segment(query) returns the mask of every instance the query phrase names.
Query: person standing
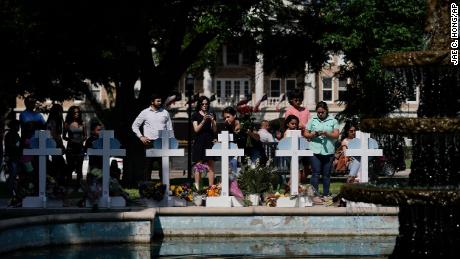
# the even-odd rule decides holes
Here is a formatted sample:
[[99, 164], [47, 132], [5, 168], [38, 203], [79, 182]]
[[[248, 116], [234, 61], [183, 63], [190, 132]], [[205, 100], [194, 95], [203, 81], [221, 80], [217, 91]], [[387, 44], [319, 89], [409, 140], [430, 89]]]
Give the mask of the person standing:
[[296, 90], [289, 94], [288, 100], [290, 105], [291, 105], [286, 111], [284, 115], [285, 120], [289, 115], [293, 115], [296, 116], [299, 120], [299, 128], [300, 130], [304, 130], [311, 116], [311, 115], [308, 109], [302, 106], [303, 99], [303, 95], [300, 91]]
[[68, 178], [71, 179], [72, 172], [75, 171], [77, 175], [77, 181], [76, 186], [79, 186], [81, 181], [83, 177], [82, 170], [84, 155], [84, 147], [83, 145], [86, 139], [86, 128], [83, 121], [80, 107], [76, 106], [71, 106], [68, 110], [64, 123], [63, 135], [63, 139], [67, 141], [66, 156], [69, 172]]
[[[63, 130], [63, 109], [61, 105], [55, 103], [51, 108], [46, 124], [46, 128], [50, 131], [50, 134], [56, 143], [56, 147], [62, 149], [64, 154], [65, 148], [63, 142], [62, 136]], [[67, 167], [63, 155], [52, 155], [52, 167], [53, 177], [56, 177], [56, 179], [60, 185], [64, 185], [67, 180], [65, 179], [67, 174], [66, 171]]]
[[[206, 163], [208, 167], [208, 172], [209, 186], [214, 185], [214, 161], [212, 157], [206, 156], [206, 149], [211, 149], [213, 145], [215, 139], [215, 135], [217, 131], [216, 116], [215, 114], [209, 112], [210, 106], [210, 102], [209, 98], [205, 96], [201, 96], [198, 100], [196, 108], [196, 112], [192, 116], [193, 127], [195, 134], [195, 138], [192, 149], [192, 160], [195, 164], [202, 163]], [[195, 170], [194, 174], [195, 182], [195, 186], [198, 191], [201, 177], [199, 170]]]
[[[304, 132], [304, 137], [311, 139], [310, 148], [314, 155], [310, 157], [311, 167], [312, 169], [311, 184], [318, 194], [318, 187], [319, 175], [322, 174], [323, 186], [323, 200], [328, 199], [330, 195], [330, 175], [331, 167], [335, 152], [335, 143], [339, 136], [339, 128], [338, 121], [330, 115], [327, 105], [323, 100], [316, 105], [316, 113], [309, 121]], [[314, 197], [313, 201], [317, 204], [321, 203], [320, 197]]]
[[[308, 109], [302, 106], [303, 98], [303, 94], [300, 90], [295, 90], [289, 94], [288, 97], [289, 104], [292, 105], [285, 111], [284, 118], [287, 119], [291, 115], [297, 116], [299, 123], [298, 122], [299, 130], [304, 131], [309, 120], [311, 115]], [[306, 157], [302, 157], [300, 160], [304, 170], [300, 170], [302, 175], [306, 176], [310, 170], [309, 159]]]
[[9, 121], [8, 126], [9, 129], [5, 135], [4, 141], [5, 149], [5, 161], [7, 164], [8, 171], [4, 173], [8, 173], [7, 183], [8, 191], [11, 196], [10, 205], [15, 207], [21, 203], [17, 196], [17, 187], [18, 183], [17, 178], [20, 171], [20, 160], [21, 154], [20, 141], [20, 137], [18, 133], [19, 129], [19, 121], [14, 119]]
[[267, 159], [264, 150], [260, 141], [260, 137], [255, 128], [250, 127], [244, 129], [243, 124], [237, 116], [236, 110], [232, 107], [227, 107], [223, 109], [224, 125], [224, 129], [234, 136], [234, 141], [239, 148], [243, 148], [245, 151], [245, 156], [249, 157], [251, 161], [249, 161], [255, 164], [258, 159], [261, 165], [265, 164]]
[[[19, 117], [21, 132], [21, 150], [25, 148], [30, 148], [31, 140], [34, 136], [36, 130], [41, 130], [45, 129], [45, 120], [39, 112], [35, 111], [37, 106], [37, 100], [33, 96], [29, 95], [30, 96], [25, 97], [24, 102], [26, 109], [22, 112], [21, 112]], [[38, 158], [30, 155], [21, 155], [20, 162], [24, 165], [24, 170], [27, 176], [25, 178], [32, 181], [34, 191], [38, 191]]]
[[[154, 93], [151, 98], [151, 105], [147, 108], [140, 112], [141, 113], [137, 116], [132, 125], [132, 130], [140, 140], [146, 148], [151, 148], [153, 145], [153, 141], [159, 138], [159, 130], [173, 130], [172, 126], [172, 122], [169, 114], [162, 106], [162, 100], [160, 96]], [[161, 158], [157, 158], [147, 157], [145, 160], [144, 176], [144, 180], [148, 181], [151, 180], [151, 172], [153, 168], [153, 161], [160, 161], [161, 163]], [[159, 178], [162, 179], [161, 165], [160, 164]], [[142, 128], [142, 133], [141, 130], [141, 126]]]
[[[97, 120], [95, 119], [90, 122], [90, 135], [86, 141], [85, 144], [84, 149], [85, 147], [85, 153], [87, 153], [88, 148], [95, 148], [93, 145], [99, 137], [102, 129], [102, 124]], [[102, 160], [102, 156], [89, 156], [88, 167], [88, 172], [91, 172], [92, 169], [97, 168], [102, 170], [103, 161]]]

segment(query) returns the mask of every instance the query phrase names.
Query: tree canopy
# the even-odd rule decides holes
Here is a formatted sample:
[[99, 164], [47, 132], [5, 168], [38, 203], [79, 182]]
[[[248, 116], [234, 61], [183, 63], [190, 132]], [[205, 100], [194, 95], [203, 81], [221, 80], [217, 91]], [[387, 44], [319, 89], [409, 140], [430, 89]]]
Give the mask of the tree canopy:
[[347, 87], [346, 106], [343, 115], [382, 116], [398, 108], [410, 93], [400, 94], [393, 94], [395, 89], [391, 89], [384, 83], [390, 75], [386, 73], [380, 62], [383, 55], [392, 52], [414, 50], [420, 50], [426, 42], [425, 34], [423, 30], [426, 17], [425, 13], [427, 8], [425, 0], [392, 1], [378, 0], [333, 0], [326, 1], [322, 9], [322, 16], [325, 26], [325, 31], [320, 41], [323, 47], [333, 52], [343, 52], [347, 64], [343, 66], [339, 74], [343, 78], [352, 78], [352, 83]]

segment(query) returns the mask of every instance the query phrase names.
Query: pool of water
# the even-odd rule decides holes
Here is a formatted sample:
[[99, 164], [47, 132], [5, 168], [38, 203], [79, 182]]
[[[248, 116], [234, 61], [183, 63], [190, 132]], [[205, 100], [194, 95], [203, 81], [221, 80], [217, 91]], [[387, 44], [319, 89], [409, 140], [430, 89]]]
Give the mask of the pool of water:
[[396, 236], [334, 236], [320, 237], [313, 237], [187, 237], [167, 237], [148, 244], [114, 244], [59, 246], [55, 246], [36, 249], [27, 249], [0, 256], [4, 258], [149, 258], [164, 257], [179, 258], [208, 257], [217, 258], [240, 257], [282, 257], [287, 258], [350, 257], [385, 257], [392, 253], [396, 241]]

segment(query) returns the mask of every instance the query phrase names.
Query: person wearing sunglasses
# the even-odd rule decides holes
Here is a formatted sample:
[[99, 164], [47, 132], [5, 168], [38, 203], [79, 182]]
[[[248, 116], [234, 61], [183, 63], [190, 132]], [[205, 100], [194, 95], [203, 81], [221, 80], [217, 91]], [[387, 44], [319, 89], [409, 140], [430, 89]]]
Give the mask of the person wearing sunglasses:
[[[206, 149], [211, 149], [216, 136], [217, 128], [216, 119], [216, 115], [210, 111], [210, 99], [205, 96], [200, 96], [197, 103], [196, 112], [192, 116], [192, 122], [195, 135], [192, 151], [192, 160], [195, 164], [195, 166], [201, 166], [198, 164], [203, 164], [207, 165], [208, 178], [210, 186], [214, 184], [214, 158], [206, 156]], [[195, 182], [195, 188], [199, 189], [200, 180], [201, 180], [200, 170], [195, 170], [194, 174]]]

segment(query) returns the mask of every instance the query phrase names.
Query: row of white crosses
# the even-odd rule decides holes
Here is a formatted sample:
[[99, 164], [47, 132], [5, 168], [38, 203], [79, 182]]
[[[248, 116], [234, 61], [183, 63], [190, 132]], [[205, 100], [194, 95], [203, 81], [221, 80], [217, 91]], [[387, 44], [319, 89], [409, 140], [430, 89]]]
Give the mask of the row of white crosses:
[[[309, 147], [304, 138], [301, 137], [301, 131], [297, 130], [293, 130], [288, 133], [287, 138], [283, 139], [278, 145], [278, 149], [275, 155], [282, 157], [291, 157], [291, 169], [290, 175], [291, 179], [290, 194], [290, 198], [278, 200], [282, 207], [293, 207], [301, 204], [297, 201], [299, 181], [298, 175], [299, 169], [299, 157], [306, 156], [313, 156], [312, 151], [305, 149]], [[218, 207], [231, 207], [231, 198], [229, 194], [228, 173], [228, 169], [229, 157], [244, 155], [244, 150], [231, 146], [230, 141], [233, 141], [233, 135], [228, 133], [226, 130], [217, 136], [220, 143], [216, 143], [212, 149], [206, 149], [206, 156], [220, 156], [222, 159], [221, 167], [222, 165], [222, 189], [220, 197], [207, 197], [207, 206]], [[375, 140], [370, 138], [370, 133], [361, 133], [361, 139], [357, 138], [350, 142], [350, 146], [346, 154], [348, 156], [359, 156], [363, 158], [361, 167], [360, 178], [361, 182], [368, 182], [368, 158], [371, 156], [382, 156], [382, 150], [377, 148], [377, 144]]]
[[[93, 148], [88, 149], [88, 155], [103, 156], [103, 193], [99, 203], [99, 207], [112, 207], [125, 206], [125, 200], [121, 197], [110, 197], [109, 193], [110, 173], [110, 167], [109, 162], [111, 156], [125, 156], [126, 152], [125, 149], [120, 149], [120, 144], [114, 137], [114, 132], [111, 130], [102, 130], [100, 136]], [[50, 136], [49, 131], [37, 131], [35, 137], [32, 142], [31, 149], [24, 149], [24, 155], [39, 156], [39, 197], [26, 197], [23, 201], [23, 207], [47, 207], [46, 188], [46, 158], [50, 155], [62, 155], [61, 149], [57, 149], [54, 141]], [[231, 207], [231, 199], [229, 191], [229, 157], [244, 156], [244, 149], [238, 149], [236, 145], [232, 143], [233, 139], [233, 135], [228, 133], [228, 131], [224, 131], [217, 136], [220, 143], [216, 143], [212, 149], [206, 149], [206, 156], [220, 156], [222, 159], [221, 167], [222, 165], [222, 189], [220, 197], [208, 197], [207, 204], [212, 206], [223, 207]], [[276, 156], [291, 157], [291, 189], [290, 193], [292, 197], [298, 196], [298, 187], [299, 183], [298, 174], [298, 167], [299, 157], [304, 156], [312, 156], [313, 154], [310, 150], [306, 150], [307, 146], [305, 140], [301, 136], [300, 130], [289, 131], [288, 137], [280, 142], [278, 146], [281, 149], [276, 150]], [[382, 156], [382, 150], [377, 148], [375, 140], [369, 138], [370, 133], [361, 133], [359, 138], [350, 141], [349, 147], [346, 151], [346, 156], [362, 156], [360, 178], [361, 182], [368, 182], [368, 156]], [[146, 150], [146, 157], [162, 157], [162, 174], [163, 182], [169, 191], [169, 157], [184, 155], [184, 149], [177, 149], [177, 145], [172, 147], [170, 141], [173, 135], [172, 131], [162, 130], [160, 132], [161, 148], [157, 147]], [[284, 142], [286, 147], [282, 147]]]
[[[46, 163], [48, 155], [62, 155], [62, 150], [57, 148], [54, 140], [50, 136], [50, 132], [46, 130], [35, 131], [35, 136], [31, 142], [31, 148], [23, 150], [23, 155], [39, 156], [39, 196], [29, 196], [24, 198], [22, 204], [23, 207], [41, 207], [46, 208], [48, 203], [46, 195]], [[100, 207], [121, 207], [126, 205], [125, 200], [121, 197], [110, 197], [109, 193], [110, 173], [110, 156], [125, 156], [125, 149], [120, 149], [120, 144], [114, 137], [114, 132], [111, 130], [102, 130], [99, 137], [94, 146], [97, 148], [88, 148], [88, 155], [102, 156], [103, 166], [103, 177], [102, 196], [98, 202]], [[56, 206], [62, 206], [62, 202], [54, 201]]]

